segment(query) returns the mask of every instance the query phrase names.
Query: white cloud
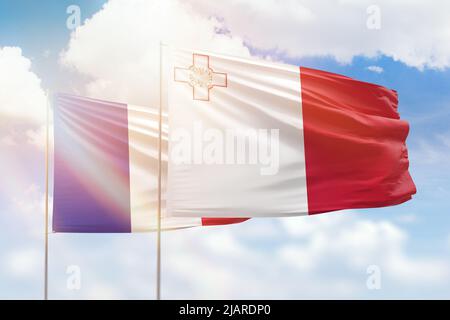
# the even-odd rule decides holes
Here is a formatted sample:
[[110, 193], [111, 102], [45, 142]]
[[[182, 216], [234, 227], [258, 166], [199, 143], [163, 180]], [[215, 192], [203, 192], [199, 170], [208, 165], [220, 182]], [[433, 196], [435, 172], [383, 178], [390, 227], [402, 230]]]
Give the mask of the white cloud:
[[[336, 213], [319, 216], [276, 219], [253, 220], [243, 224], [234, 226], [181, 231], [164, 235], [164, 297], [169, 298], [251, 299], [266, 298], [357, 298], [370, 297], [371, 291], [366, 288], [367, 270], [368, 265], [376, 265], [380, 267], [383, 285], [390, 288], [388, 295], [394, 297], [401, 297], [404, 288], [420, 292], [420, 288], [444, 288], [449, 282], [450, 261], [444, 258], [421, 256], [408, 253], [408, 234], [394, 223], [387, 221], [375, 221], [356, 216], [352, 213]], [[255, 236], [253, 230], [272, 228], [270, 237]]]
[[450, 160], [450, 132], [443, 132], [429, 136], [427, 139], [423, 138], [419, 138], [417, 145], [412, 149], [411, 153], [414, 157], [414, 162], [419, 164], [432, 165], [446, 165]]
[[123, 297], [118, 289], [113, 287], [113, 286], [106, 284], [94, 284], [88, 291], [87, 295], [87, 299], [96, 300], [116, 300], [123, 299]]
[[[46, 126], [44, 125], [34, 129], [30, 129], [25, 132], [27, 141], [28, 143], [37, 147], [42, 150], [45, 150], [46, 144]], [[50, 120], [49, 127], [49, 147], [50, 153], [52, 152], [53, 130], [52, 120]]]
[[404, 215], [399, 215], [396, 219], [399, 223], [408, 224], [416, 223], [418, 220], [418, 219], [417, 215], [413, 214], [402, 214]]
[[447, 243], [449, 250], [450, 248], [450, 233], [447, 238]]
[[[10, 218], [11, 221], [15, 221], [16, 225], [26, 229], [27, 233], [37, 238], [43, 237], [45, 209], [45, 195], [37, 185], [34, 183], [22, 189], [15, 187], [13, 191], [9, 191], [13, 194], [12, 199], [12, 205], [9, 209], [9, 214], [16, 216]], [[51, 206], [49, 209], [49, 216], [51, 216]], [[49, 204], [52, 203], [51, 199], [50, 197]]]
[[215, 32], [223, 26], [216, 19], [203, 16], [194, 11], [190, 6], [178, 1], [118, 0], [110, 0], [105, 6], [82, 26], [73, 33], [68, 48], [60, 55], [62, 64], [88, 76], [93, 80], [86, 85], [86, 94], [96, 97], [143, 105], [157, 105], [159, 90], [159, 45], [160, 41], [181, 47], [195, 47], [246, 56], [250, 54], [240, 38]]
[[378, 264], [381, 268], [383, 273], [394, 281], [412, 285], [428, 283], [429, 285], [438, 284], [449, 279], [449, 274], [450, 261], [433, 257], [412, 257], [407, 254], [406, 247], [408, 238], [407, 233], [390, 221], [374, 221], [336, 214], [312, 217], [302, 222], [299, 218], [281, 220], [283, 224], [294, 238], [306, 241], [306, 245], [286, 245], [290, 252], [296, 252], [306, 260], [315, 269], [324, 263], [328, 257], [334, 257], [355, 271], [364, 268], [373, 263]]
[[22, 194], [15, 196], [12, 200], [17, 212], [28, 215], [32, 215], [43, 212], [45, 203], [45, 198], [39, 187], [32, 183], [29, 187], [24, 190]]
[[354, 56], [361, 55], [372, 57], [382, 54], [411, 66], [421, 69], [425, 67], [442, 69], [450, 66], [450, 26], [448, 22], [449, 2], [444, 0], [430, 2], [421, 0], [405, 1], [407, 0], [394, 1], [384, 0], [376, 1], [380, 14], [380, 29], [376, 30], [367, 28], [367, 20], [374, 12], [366, 10], [375, 3], [371, 0], [314, 1], [306, 0], [297, 1], [257, 0], [237, 0], [223, 1], [191, 0], [195, 8], [204, 14], [223, 18], [225, 26], [233, 35], [242, 37], [254, 47], [264, 50], [271, 49], [283, 52], [292, 57], [311, 56], [330, 56], [342, 62], [349, 62]]
[[2, 126], [14, 119], [24, 122], [39, 125], [45, 122], [46, 95], [42, 89], [40, 79], [30, 70], [31, 66], [31, 61], [22, 55], [21, 49], [17, 47], [0, 47], [0, 119]]
[[37, 248], [21, 248], [10, 252], [2, 258], [4, 271], [13, 277], [22, 278], [30, 278], [36, 276], [40, 272], [42, 272], [42, 268], [39, 266], [42, 260], [42, 256], [40, 252]]
[[42, 55], [44, 58], [48, 58], [50, 57], [52, 53], [51, 50], [47, 49], [42, 53]]
[[372, 66], [368, 66], [367, 69], [368, 70], [379, 74], [384, 72], [384, 69], [382, 67], [373, 65]]
[[0, 146], [15, 146], [16, 144], [16, 142], [13, 136], [11, 135], [5, 135], [1, 138], [0, 142]]
[[41, 80], [31, 70], [31, 61], [22, 55], [21, 49], [17, 47], [0, 47], [0, 135], [0, 147], [9, 146], [20, 145], [27, 142], [34, 143], [38, 142], [36, 139], [41, 126], [45, 124], [47, 102], [47, 98], [45, 93], [41, 86]]

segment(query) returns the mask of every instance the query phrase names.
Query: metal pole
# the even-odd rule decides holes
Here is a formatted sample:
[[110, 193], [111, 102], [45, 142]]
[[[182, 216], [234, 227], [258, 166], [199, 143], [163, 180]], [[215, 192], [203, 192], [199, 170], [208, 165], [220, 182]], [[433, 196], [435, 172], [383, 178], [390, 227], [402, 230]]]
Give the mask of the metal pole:
[[46, 137], [45, 160], [45, 246], [44, 279], [44, 300], [48, 300], [48, 226], [49, 216], [48, 212], [49, 206], [48, 202], [49, 194], [49, 118], [50, 100], [51, 98], [49, 93], [47, 90], [47, 96], [46, 119]]
[[163, 47], [160, 41], [160, 86], [159, 111], [158, 128], [159, 132], [158, 145], [158, 199], [157, 222], [157, 257], [156, 280], [156, 300], [161, 300], [161, 203], [162, 171], [162, 98], [163, 94], [162, 85], [162, 76], [163, 68], [162, 64], [163, 60]]

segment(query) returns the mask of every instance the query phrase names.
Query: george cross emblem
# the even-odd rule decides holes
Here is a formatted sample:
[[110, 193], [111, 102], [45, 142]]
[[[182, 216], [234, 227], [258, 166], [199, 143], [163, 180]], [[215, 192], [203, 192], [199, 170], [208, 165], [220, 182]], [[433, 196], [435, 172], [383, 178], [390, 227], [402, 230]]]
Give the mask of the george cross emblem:
[[174, 81], [185, 83], [192, 87], [194, 100], [209, 101], [210, 94], [210, 90], [215, 87], [227, 87], [227, 74], [225, 73], [214, 72], [209, 63], [209, 56], [201, 54], [193, 54], [193, 62], [191, 66], [187, 68], [176, 67], [174, 70]]

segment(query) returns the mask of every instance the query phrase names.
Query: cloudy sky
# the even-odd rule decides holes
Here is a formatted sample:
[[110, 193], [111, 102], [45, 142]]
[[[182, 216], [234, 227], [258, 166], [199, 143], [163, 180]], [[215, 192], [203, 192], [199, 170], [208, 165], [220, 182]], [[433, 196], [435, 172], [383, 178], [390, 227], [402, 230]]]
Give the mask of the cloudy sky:
[[[395, 207], [326, 214], [314, 217], [253, 220], [239, 225], [163, 233], [163, 298], [369, 298], [450, 298], [450, 173], [448, 169], [450, 157], [450, 29], [448, 1], [396, 0], [365, 1], [361, 0], [319, 1], [235, 0], [216, 2], [201, 0], [182, 1], [118, 0], [22, 1], [0, 0], [0, 202], [0, 298], [41, 299], [43, 294], [44, 160], [44, 128], [47, 91], [75, 93], [98, 98], [144, 105], [155, 105], [157, 100], [157, 60], [160, 40], [177, 46], [192, 47], [242, 56], [251, 56], [331, 71], [396, 89], [400, 98], [400, 114], [412, 125], [408, 143], [412, 174], [419, 191], [412, 201]], [[153, 234], [121, 235], [76, 235], [50, 234], [50, 298], [125, 298], [154, 299], [155, 239]], [[81, 271], [81, 287], [77, 290], [67, 285], [74, 270]], [[73, 14], [78, 7], [81, 15], [80, 26]], [[374, 274], [380, 275], [377, 286], [370, 285]]]

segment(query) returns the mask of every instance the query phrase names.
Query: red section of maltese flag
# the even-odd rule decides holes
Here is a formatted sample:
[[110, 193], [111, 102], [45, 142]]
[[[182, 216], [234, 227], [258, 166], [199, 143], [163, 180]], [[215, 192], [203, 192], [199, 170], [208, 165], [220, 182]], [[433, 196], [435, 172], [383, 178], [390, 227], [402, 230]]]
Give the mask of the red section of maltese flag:
[[244, 222], [250, 219], [246, 218], [202, 218], [202, 226], [209, 226], [222, 225], [226, 225]]
[[397, 109], [398, 103], [397, 93], [384, 87], [356, 80], [343, 76], [322, 71], [305, 68], [300, 68], [307, 188], [309, 214], [314, 214], [342, 209], [380, 207], [398, 204], [410, 200], [416, 189], [408, 171], [409, 162], [405, 143], [409, 130], [408, 123], [400, 119]]

